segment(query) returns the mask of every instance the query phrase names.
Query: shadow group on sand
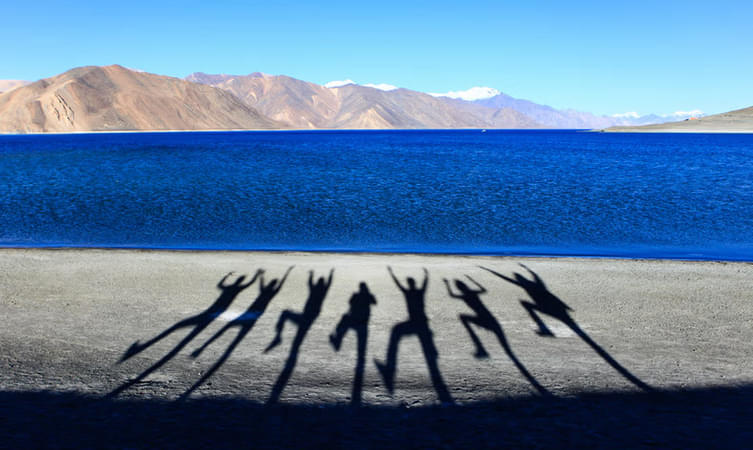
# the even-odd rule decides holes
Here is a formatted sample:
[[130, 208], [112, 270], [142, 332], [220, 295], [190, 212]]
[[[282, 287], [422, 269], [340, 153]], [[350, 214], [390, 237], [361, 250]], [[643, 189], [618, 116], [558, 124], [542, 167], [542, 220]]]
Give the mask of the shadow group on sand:
[[196, 315], [180, 321], [148, 341], [142, 344], [137, 341], [129, 347], [119, 362], [122, 362], [145, 350], [178, 330], [185, 328], [192, 328], [188, 335], [183, 338], [172, 350], [135, 378], [125, 383], [113, 391], [108, 395], [116, 396], [132, 386], [140, 382], [164, 365], [174, 357], [218, 317], [227, 310], [236, 297], [247, 288], [263, 273], [259, 269], [249, 282], [245, 283], [245, 276], [239, 276], [234, 283], [226, 284], [227, 279], [234, 273], [229, 273], [220, 280], [216, 287], [222, 291], [215, 302], [204, 311]]
[[210, 345], [217, 339], [232, 328], [239, 328], [236, 336], [226, 349], [222, 355], [212, 367], [204, 373], [202, 377], [182, 395], [183, 398], [187, 397], [212, 376], [224, 363], [230, 356], [234, 350], [251, 330], [261, 316], [264, 312], [271, 301], [281, 289], [293, 267], [291, 266], [285, 273], [281, 279], [273, 279], [266, 284], [264, 282], [264, 276], [262, 272], [259, 276], [259, 293], [256, 299], [243, 314], [227, 324], [210, 338], [200, 347], [195, 350], [190, 356], [196, 358]]
[[[176, 323], [143, 344], [137, 340], [127, 349], [120, 362], [135, 356], [173, 333], [186, 328], [190, 330], [171, 350], [137, 376], [116, 388], [107, 396], [114, 397], [144, 380], [172, 359], [218, 317], [223, 314], [238, 295], [258, 280], [258, 294], [245, 312], [227, 323], [190, 354], [195, 359], [221, 337], [232, 329], [237, 329], [237, 333], [214, 363], [180, 398], [185, 400], [217, 372], [249, 333], [285, 284], [294, 267], [289, 267], [282, 276], [265, 282], [265, 271], [259, 268], [247, 282], [244, 275], [238, 276], [234, 282], [227, 282], [234, 272], [226, 274], [216, 286], [222, 293], [206, 310]], [[394, 392], [400, 341], [414, 335], [419, 341], [433, 387], [441, 403], [447, 405], [454, 404], [454, 400], [442, 376], [438, 363], [439, 355], [426, 312], [426, 295], [430, 274], [424, 267], [421, 285], [412, 277], [407, 277], [404, 285], [388, 265], [387, 272], [404, 298], [409, 318], [392, 326], [384, 362], [374, 359], [375, 364], [389, 393]], [[572, 310], [548, 289], [538, 274], [521, 264], [531, 278], [515, 272], [511, 278], [485, 266], [481, 269], [524, 289], [532, 301], [520, 301], [538, 327], [538, 334], [545, 337], [555, 337], [538, 314], [545, 314], [565, 324], [623, 377], [644, 391], [652, 391], [651, 387], [627, 370], [583, 331], [570, 314]], [[541, 396], [548, 397], [552, 395], [524, 365], [511, 347], [499, 322], [481, 300], [481, 296], [490, 292], [470, 275], [465, 275], [467, 282], [459, 278], [454, 279], [452, 284], [447, 278], [442, 278], [448, 297], [462, 301], [474, 314], [462, 313], [457, 317], [473, 342], [475, 358], [488, 358], [489, 354], [474, 328], [490, 331], [519, 372]], [[272, 405], [278, 402], [296, 367], [303, 342], [320, 314], [334, 277], [334, 269], [330, 269], [327, 277], [322, 276], [315, 280], [314, 271], [308, 271], [308, 294], [301, 312], [288, 309], [282, 311], [275, 325], [275, 335], [263, 353], [269, 352], [281, 344], [284, 329], [288, 322], [297, 326], [284, 367], [272, 387], [266, 405]], [[357, 291], [350, 297], [349, 308], [341, 317], [329, 337], [329, 343], [335, 351], [339, 351], [347, 333], [352, 330], [355, 334], [357, 353], [351, 395], [351, 406], [361, 406], [371, 309], [378, 303], [365, 282], [360, 282]]]

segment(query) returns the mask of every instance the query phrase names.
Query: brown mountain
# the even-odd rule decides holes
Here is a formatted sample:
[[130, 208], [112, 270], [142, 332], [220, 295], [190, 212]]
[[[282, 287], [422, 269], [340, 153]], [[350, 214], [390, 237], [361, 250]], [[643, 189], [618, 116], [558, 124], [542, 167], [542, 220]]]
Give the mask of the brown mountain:
[[322, 86], [285, 76], [274, 76], [258, 73], [245, 76], [221, 75], [212, 75], [200, 73], [195, 73], [186, 78], [189, 81], [213, 86], [229, 92], [263, 114], [275, 120], [285, 122], [296, 128], [331, 128], [330, 123], [339, 108], [340, 102], [333, 91]]
[[364, 86], [352, 85], [330, 88], [285, 76], [275, 76], [257, 73], [243, 76], [195, 73], [187, 77], [188, 81], [207, 84], [226, 90], [269, 117], [286, 122], [297, 128], [379, 129], [430, 128], [533, 128], [539, 125], [523, 114], [508, 108], [496, 109], [470, 103], [437, 97], [406, 89], [386, 91]]
[[690, 119], [678, 122], [674, 122], [634, 127], [613, 127], [602, 130], [608, 132], [671, 132], [702, 133], [706, 132], [711, 133], [753, 133], [753, 107], [741, 109], [719, 114], [707, 116], [696, 119]]
[[103, 67], [92, 66], [76, 68], [62, 74], [26, 85], [0, 95], [0, 132], [65, 132], [121, 130], [184, 130], [280, 128], [286, 126], [268, 118], [224, 90], [175, 78], [134, 71], [115, 65]]

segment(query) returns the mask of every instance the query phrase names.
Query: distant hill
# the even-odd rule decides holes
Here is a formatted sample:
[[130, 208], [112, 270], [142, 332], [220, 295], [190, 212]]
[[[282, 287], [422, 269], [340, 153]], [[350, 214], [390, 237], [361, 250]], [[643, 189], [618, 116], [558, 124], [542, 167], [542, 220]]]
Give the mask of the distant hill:
[[614, 126], [634, 126], [638, 125], [662, 123], [683, 118], [690, 117], [692, 113], [678, 113], [668, 116], [662, 116], [654, 114], [640, 115], [633, 113], [611, 116], [597, 115], [570, 109], [558, 109], [545, 105], [538, 104], [528, 100], [514, 98], [502, 92], [489, 98], [473, 100], [473, 103], [496, 109], [501, 108], [510, 108], [524, 114], [547, 128], [584, 129], [604, 128]]
[[26, 85], [0, 95], [0, 132], [65, 132], [127, 130], [186, 130], [279, 128], [285, 125], [263, 116], [259, 112], [225, 91], [175, 78], [134, 71], [115, 65], [103, 67], [91, 66], [73, 69], [62, 74]]
[[719, 114], [706, 116], [696, 119], [689, 119], [682, 121], [650, 125], [629, 127], [621, 126], [607, 128], [602, 131], [608, 132], [686, 132], [690, 133], [694, 132], [699, 133], [707, 132], [712, 133], [720, 133], [724, 132], [733, 133], [753, 133], [753, 107], [741, 109]]
[[0, 93], [6, 92], [29, 83], [28, 81], [18, 80], [0, 80]]
[[472, 101], [476, 104], [492, 108], [511, 108], [524, 114], [541, 124], [548, 127], [553, 128], [587, 129], [597, 127], [604, 127], [614, 125], [617, 121], [612, 118], [585, 113], [572, 110], [558, 110], [549, 106], [537, 104], [527, 100], [517, 99], [503, 93], [490, 98]]
[[212, 75], [201, 73], [194, 73], [185, 79], [189, 81], [211, 85], [226, 90], [267, 116], [299, 128], [372, 129], [435, 128], [533, 128], [541, 126], [525, 115], [511, 109], [501, 110], [450, 99], [439, 98], [423, 93], [406, 89], [382, 90], [376, 88], [351, 84], [331, 88], [285, 76], [277, 76], [255, 73], [248, 75]]

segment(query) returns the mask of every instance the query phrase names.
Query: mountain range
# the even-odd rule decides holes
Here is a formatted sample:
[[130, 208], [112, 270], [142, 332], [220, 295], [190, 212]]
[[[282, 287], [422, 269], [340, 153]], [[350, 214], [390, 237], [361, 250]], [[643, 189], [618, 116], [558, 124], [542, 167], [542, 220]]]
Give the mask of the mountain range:
[[275, 120], [287, 123], [296, 128], [375, 129], [418, 128], [539, 128], [541, 124], [510, 108], [491, 108], [471, 103], [439, 98], [423, 93], [406, 89], [385, 90], [352, 84], [331, 88], [285, 76], [276, 76], [257, 73], [241, 76], [194, 73], [185, 79], [192, 82], [209, 85], [228, 91], [265, 115]]
[[79, 67], [53, 77], [26, 84], [17, 81], [0, 84], [6, 91], [0, 95], [0, 132], [67, 132], [133, 130], [320, 129], [398, 129], [505, 128], [511, 129], [556, 128], [601, 129], [620, 125], [627, 126], [668, 121], [662, 116], [638, 116], [633, 113], [618, 117], [600, 116], [568, 109], [563, 110], [512, 97], [492, 88], [474, 88], [472, 97], [459, 93], [429, 94], [387, 85], [359, 85], [349, 81], [321, 85], [286, 76], [257, 73], [237, 75], [194, 73], [183, 79], [153, 74], [114, 65]]

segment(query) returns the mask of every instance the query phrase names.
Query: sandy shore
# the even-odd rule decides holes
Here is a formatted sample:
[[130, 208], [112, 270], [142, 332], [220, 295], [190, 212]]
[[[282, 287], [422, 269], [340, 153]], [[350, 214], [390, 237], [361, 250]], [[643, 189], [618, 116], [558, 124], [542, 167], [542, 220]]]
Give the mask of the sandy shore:
[[[426, 408], [440, 403], [470, 406], [517, 399], [566, 399], [592, 395], [642, 395], [646, 393], [712, 389], [751, 389], [753, 378], [753, 263], [586, 259], [349, 254], [0, 249], [0, 368], [0, 389], [7, 407], [19, 396], [43, 392], [122, 401], [203, 401], [242, 400], [254, 405], [274, 404], [305, 407], [359, 404], [371, 408]], [[351, 315], [357, 319], [336, 352], [329, 339], [363, 282], [375, 301], [366, 317], [361, 303]], [[405, 289], [411, 276], [420, 289], [424, 268], [428, 274], [425, 302], [426, 322], [415, 307], [413, 321], [409, 321], [405, 296], [388, 273], [390, 265]], [[292, 268], [280, 290], [259, 301], [261, 278], [237, 293], [236, 276], [264, 271], [265, 286]], [[385, 362], [392, 333], [398, 343], [392, 394], [374, 360]], [[367, 319], [368, 338], [360, 370], [355, 329]], [[335, 270], [318, 312], [316, 280]], [[267, 351], [280, 317], [288, 317], [279, 345]], [[190, 355], [219, 331], [231, 325], [197, 357]], [[200, 315], [219, 298], [231, 303]], [[167, 329], [170, 333], [150, 346], [143, 345]], [[465, 294], [457, 289], [456, 278], [467, 283]], [[454, 298], [448, 294], [444, 278], [453, 283]], [[170, 331], [170, 327], [188, 318], [187, 326]], [[483, 352], [474, 342], [468, 328], [478, 336]], [[528, 310], [533, 311], [546, 328], [539, 327]], [[309, 270], [314, 272], [314, 288], [309, 288]], [[239, 330], [248, 333], [235, 343]], [[231, 271], [221, 290], [217, 285]]]

